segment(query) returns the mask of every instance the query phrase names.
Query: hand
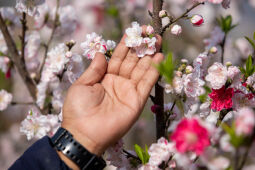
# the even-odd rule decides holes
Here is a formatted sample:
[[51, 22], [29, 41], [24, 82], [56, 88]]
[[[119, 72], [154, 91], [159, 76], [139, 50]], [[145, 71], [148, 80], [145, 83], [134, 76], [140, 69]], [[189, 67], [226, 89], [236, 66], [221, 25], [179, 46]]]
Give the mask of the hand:
[[[160, 52], [152, 56], [146, 56], [140, 59], [136, 56], [135, 52], [127, 47], [126, 46], [124, 41], [126, 36], [124, 35], [121, 41], [116, 48], [108, 64], [103, 54], [97, 53], [89, 67], [83, 74], [70, 88], [64, 103], [63, 110], [63, 119], [62, 126], [72, 133], [75, 139], [80, 142], [83, 146], [91, 152], [100, 155], [106, 150], [106, 148], [118, 141], [131, 127], [139, 117], [147, 100], [151, 90], [158, 79], [159, 74], [155, 67], [151, 64], [161, 62], [164, 57]], [[161, 37], [157, 36], [157, 50], [158, 52], [161, 45]]]

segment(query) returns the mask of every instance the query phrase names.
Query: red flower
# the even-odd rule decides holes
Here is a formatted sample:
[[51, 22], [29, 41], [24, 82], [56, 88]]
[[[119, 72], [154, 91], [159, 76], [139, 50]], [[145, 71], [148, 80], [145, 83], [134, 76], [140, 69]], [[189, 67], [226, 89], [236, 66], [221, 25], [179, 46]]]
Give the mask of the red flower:
[[213, 100], [211, 104], [211, 109], [218, 111], [221, 111], [223, 109], [228, 109], [232, 108], [233, 102], [232, 103], [232, 98], [234, 94], [234, 89], [232, 88], [227, 88], [226, 90], [224, 85], [221, 89], [213, 89], [211, 93], [210, 92], [209, 97]]
[[192, 151], [194, 152], [198, 155], [202, 154], [205, 148], [210, 145], [209, 134], [206, 128], [205, 128], [199, 124], [198, 120], [194, 118], [190, 119], [183, 118], [180, 122], [170, 138], [171, 138], [172, 142], [173, 140], [176, 144], [176, 148], [179, 152], [183, 153], [188, 151]]

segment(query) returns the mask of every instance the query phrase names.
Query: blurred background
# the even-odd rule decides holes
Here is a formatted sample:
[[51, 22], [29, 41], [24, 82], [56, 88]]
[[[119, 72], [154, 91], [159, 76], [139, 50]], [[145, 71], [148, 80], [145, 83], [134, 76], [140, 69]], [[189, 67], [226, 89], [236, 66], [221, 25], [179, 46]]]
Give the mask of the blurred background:
[[[165, 32], [164, 37], [163, 49], [164, 53], [173, 52], [176, 60], [183, 58], [187, 58], [190, 62], [205, 50], [203, 40], [209, 37], [215, 26], [217, 17], [224, 16], [231, 14], [233, 18], [233, 23], [238, 25], [235, 29], [230, 32], [227, 38], [226, 44], [225, 61], [230, 61], [235, 65], [241, 65], [252, 49], [243, 37], [246, 36], [251, 37], [255, 29], [255, 0], [231, 0], [231, 4], [229, 9], [225, 9], [220, 5], [205, 4], [200, 6], [189, 14], [199, 14], [204, 17], [205, 23], [200, 27], [193, 27], [188, 20], [180, 20], [178, 24], [182, 26], [183, 30], [182, 34], [178, 36], [172, 35], [169, 30]], [[73, 6], [75, 10], [70, 12], [76, 15], [78, 24], [74, 32], [70, 34], [59, 37], [55, 36], [52, 45], [72, 39], [77, 42], [74, 51], [81, 54], [79, 44], [84, 40], [87, 33], [95, 32], [102, 35], [106, 39], [112, 39], [119, 42], [124, 30], [129, 26], [132, 21], [137, 21], [141, 24], [151, 24], [151, 19], [147, 11], [152, 9], [152, 0], [86, 0], [82, 1], [78, 0], [61, 0], [61, 5], [65, 5], [69, 4]], [[0, 169], [6, 169], [35, 141], [27, 141], [26, 136], [22, 135], [19, 130], [21, 121], [25, 118], [27, 111], [33, 106], [25, 105], [10, 105], [6, 110], [0, 113]], [[155, 141], [155, 125], [154, 116], [150, 110], [152, 104], [149, 99], [141, 117], [130, 131], [124, 138], [125, 146], [128, 149], [133, 149], [134, 144], [138, 144], [142, 146], [149, 145]], [[0, 71], [0, 89], [5, 89], [13, 93], [13, 101], [32, 101], [29, 96], [27, 90], [15, 70], [12, 70], [12, 78], [6, 79], [4, 74]], [[176, 17], [182, 14], [190, 5], [189, 0], [164, 0], [165, 4], [163, 8]], [[15, 7], [15, 0], [0, 0], [0, 7]], [[40, 32], [42, 39], [49, 36], [49, 29], [46, 28]], [[47, 3], [53, 8], [55, 5], [55, 0], [47, 0]], [[29, 18], [29, 27], [32, 27], [34, 23], [32, 18]], [[85, 66], [89, 65], [89, 61], [85, 59]], [[166, 97], [166, 103], [172, 100]], [[218, 60], [216, 55], [214, 61]]]

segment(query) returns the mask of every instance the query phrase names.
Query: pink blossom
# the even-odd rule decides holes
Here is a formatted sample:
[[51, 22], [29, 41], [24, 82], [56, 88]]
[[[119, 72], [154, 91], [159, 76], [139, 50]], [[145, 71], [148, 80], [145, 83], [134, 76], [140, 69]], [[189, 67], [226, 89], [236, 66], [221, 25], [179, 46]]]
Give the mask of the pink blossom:
[[204, 20], [202, 16], [200, 15], [193, 15], [190, 20], [191, 23], [195, 26], [201, 26], [204, 22]]
[[219, 111], [221, 111], [223, 109], [228, 109], [232, 108], [233, 104], [232, 98], [234, 94], [234, 89], [232, 88], [228, 88], [226, 89], [224, 85], [222, 88], [218, 89], [212, 89], [212, 91], [209, 95], [210, 98], [212, 99], [211, 108], [212, 109]]
[[167, 14], [166, 10], [161, 10], [159, 13], [159, 17], [162, 18], [167, 16]]
[[156, 51], [155, 42], [156, 44], [156, 39], [155, 37], [149, 38], [150, 37], [145, 37], [144, 39], [143, 37], [142, 44], [139, 45], [141, 46], [135, 47], [136, 53], [138, 57], [144, 57], [146, 55], [151, 55], [155, 53]]
[[146, 29], [146, 33], [149, 35], [153, 34], [154, 32], [154, 28], [150, 25], [148, 25]]
[[255, 116], [253, 110], [247, 107], [244, 107], [238, 111], [236, 115], [235, 128], [237, 134], [240, 135], [251, 135], [253, 131], [255, 124]]
[[196, 153], [198, 155], [202, 154], [204, 151], [204, 149], [210, 145], [209, 134], [209, 133], [206, 128], [202, 126], [196, 118], [193, 118], [189, 119], [185, 118], [181, 120], [181, 121], [177, 126], [177, 127], [173, 133], [170, 138], [176, 143], [176, 147], [179, 152], [183, 153], [188, 151], [192, 151]]
[[171, 29], [171, 33], [175, 35], [180, 35], [182, 31], [182, 27], [181, 26], [176, 24], [177, 25], [174, 25]]

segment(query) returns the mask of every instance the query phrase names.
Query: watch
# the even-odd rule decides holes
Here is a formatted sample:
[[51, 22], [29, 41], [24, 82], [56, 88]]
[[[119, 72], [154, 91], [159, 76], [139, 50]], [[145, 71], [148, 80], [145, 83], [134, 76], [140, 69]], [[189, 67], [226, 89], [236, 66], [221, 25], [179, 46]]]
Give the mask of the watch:
[[97, 156], [97, 155], [91, 153], [78, 142], [74, 139], [72, 134], [65, 129], [61, 127], [60, 127], [51, 139], [52, 142], [54, 147], [59, 151], [60, 151], [66, 156], [70, 159], [82, 170], [99, 170], [103, 169], [106, 165], [106, 163], [102, 158]]

